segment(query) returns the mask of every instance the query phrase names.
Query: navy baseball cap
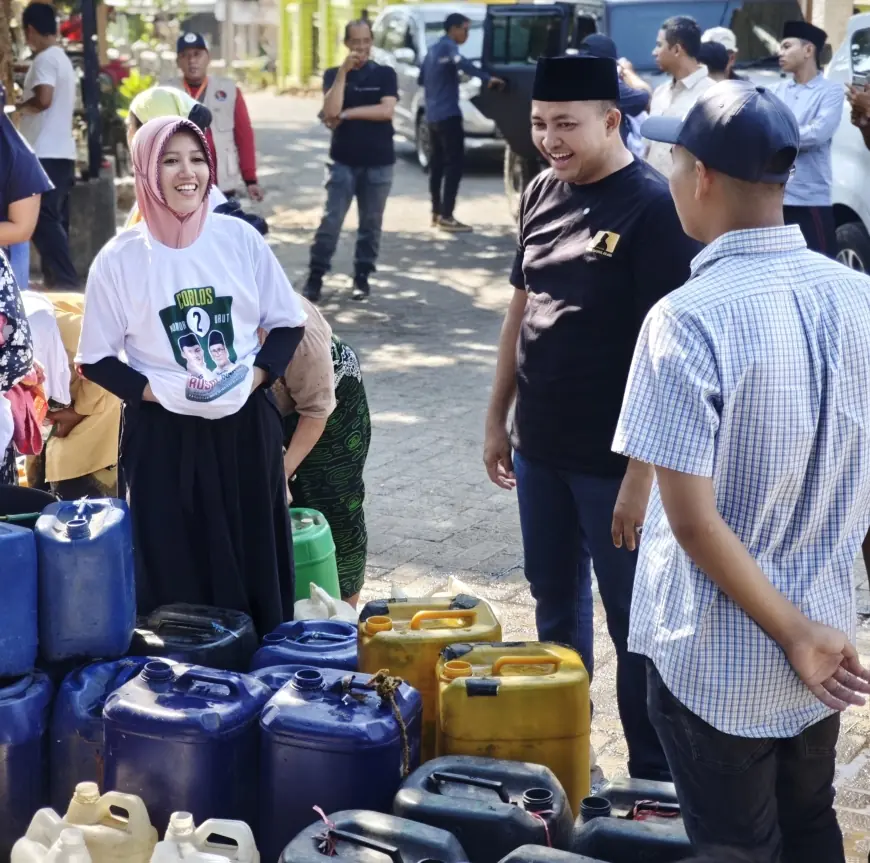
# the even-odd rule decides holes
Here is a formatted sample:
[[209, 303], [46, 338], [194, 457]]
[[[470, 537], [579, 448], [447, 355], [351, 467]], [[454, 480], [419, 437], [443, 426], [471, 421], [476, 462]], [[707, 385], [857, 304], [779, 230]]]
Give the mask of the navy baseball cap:
[[789, 108], [769, 90], [744, 81], [729, 80], [718, 83], [706, 91], [684, 118], [662, 116], [650, 117], [641, 126], [641, 135], [652, 141], [682, 146], [707, 167], [733, 178], [756, 183], [786, 183], [799, 149], [800, 138], [797, 120]]
[[202, 34], [193, 32], [188, 32], [181, 35], [178, 39], [176, 53], [180, 54], [186, 49], [200, 49], [208, 51], [209, 49], [205, 38]]

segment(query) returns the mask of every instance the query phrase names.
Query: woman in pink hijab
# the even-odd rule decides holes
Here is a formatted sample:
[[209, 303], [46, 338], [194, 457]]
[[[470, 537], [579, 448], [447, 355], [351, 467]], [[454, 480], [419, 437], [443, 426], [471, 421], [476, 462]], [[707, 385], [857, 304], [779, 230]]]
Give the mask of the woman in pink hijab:
[[[125, 401], [120, 463], [132, 513], [137, 557], [137, 599], [141, 614], [172, 602], [198, 603], [250, 613], [261, 635], [292, 616], [294, 581], [291, 536], [282, 463], [282, 429], [269, 387], [282, 376], [302, 336], [306, 316], [278, 262], [260, 234], [243, 220], [210, 212], [207, 198], [215, 176], [203, 134], [188, 120], [168, 116], [147, 122], [136, 134], [132, 146], [137, 202], [144, 219], [109, 242], [96, 257], [89, 274], [82, 332], [77, 359], [84, 375]], [[261, 347], [257, 335], [259, 327], [269, 333]]]

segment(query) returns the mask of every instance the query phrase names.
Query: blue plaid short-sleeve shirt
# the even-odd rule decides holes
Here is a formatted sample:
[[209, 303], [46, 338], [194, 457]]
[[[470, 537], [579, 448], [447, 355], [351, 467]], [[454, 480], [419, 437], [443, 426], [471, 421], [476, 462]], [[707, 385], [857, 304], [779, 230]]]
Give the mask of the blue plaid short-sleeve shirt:
[[[694, 259], [690, 282], [657, 303], [640, 332], [613, 449], [641, 461], [685, 473], [712, 477], [720, 514], [750, 552], [772, 583], [810, 618], [855, 636], [853, 564], [870, 522], [870, 279], [808, 250], [797, 226], [731, 232], [716, 240]], [[640, 549], [631, 612], [629, 649], [651, 658], [670, 691], [694, 713], [722, 732], [750, 738], [794, 736], [831, 713], [801, 682], [778, 645], [692, 562], [672, 534], [654, 483]]]

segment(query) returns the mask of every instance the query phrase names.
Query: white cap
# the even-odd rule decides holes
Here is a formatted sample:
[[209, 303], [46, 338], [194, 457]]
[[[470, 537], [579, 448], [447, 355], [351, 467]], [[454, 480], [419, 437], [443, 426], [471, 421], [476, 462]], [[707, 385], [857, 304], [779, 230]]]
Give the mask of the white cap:
[[191, 813], [182, 811], [178, 811], [171, 814], [167, 831], [167, 835], [182, 836], [194, 833], [194, 821]]
[[78, 802], [92, 802], [100, 800], [100, 792], [97, 783], [88, 781], [78, 783], [75, 788], [74, 795]]
[[734, 32], [728, 28], [719, 26], [708, 29], [703, 33], [701, 42], [715, 42], [720, 44], [731, 52], [737, 52], [737, 38]]

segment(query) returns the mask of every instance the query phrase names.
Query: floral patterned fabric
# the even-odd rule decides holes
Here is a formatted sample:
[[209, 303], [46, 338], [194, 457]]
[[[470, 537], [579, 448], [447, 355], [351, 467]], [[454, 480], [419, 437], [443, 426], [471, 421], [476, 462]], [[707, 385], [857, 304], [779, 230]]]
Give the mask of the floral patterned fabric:
[[[33, 355], [31, 334], [20, 293], [10, 265], [5, 255], [0, 251], [0, 398], [26, 376], [33, 366]], [[4, 453], [0, 453], [0, 484], [17, 484], [14, 448], [10, 445]]]

